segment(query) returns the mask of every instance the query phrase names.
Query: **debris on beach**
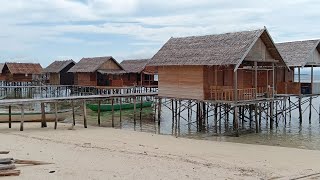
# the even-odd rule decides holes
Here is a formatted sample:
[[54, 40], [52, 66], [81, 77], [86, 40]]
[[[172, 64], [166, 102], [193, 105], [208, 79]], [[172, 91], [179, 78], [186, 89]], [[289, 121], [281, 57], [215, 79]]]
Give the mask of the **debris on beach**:
[[[25, 160], [10, 158], [0, 158], [0, 177], [5, 176], [19, 176], [20, 174], [20, 170], [15, 169], [18, 168], [15, 166], [21, 164], [26, 165], [42, 165], [51, 164], [53, 163], [49, 163], [40, 161], [29, 160]], [[0, 154], [9, 154], [9, 151], [0, 151]]]

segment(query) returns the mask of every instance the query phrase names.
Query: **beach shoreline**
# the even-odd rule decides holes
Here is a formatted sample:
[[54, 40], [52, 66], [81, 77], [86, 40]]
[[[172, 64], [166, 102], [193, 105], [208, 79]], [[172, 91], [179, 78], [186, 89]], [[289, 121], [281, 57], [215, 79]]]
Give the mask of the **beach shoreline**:
[[[23, 132], [19, 132], [19, 124], [14, 123], [12, 129], [8, 129], [7, 124], [0, 124], [0, 137], [1, 141], [0, 150], [9, 150], [10, 154], [0, 156], [21, 159], [39, 160], [55, 164], [36, 166], [17, 166], [21, 171], [20, 177], [10, 177], [10, 179], [273, 179], [289, 179], [319, 173], [320, 151], [270, 146], [234, 143], [178, 138], [171, 136], [154, 134], [117, 129], [90, 126], [85, 130], [80, 124], [70, 131], [71, 124], [59, 123], [57, 131], [53, 129], [53, 123], [48, 123], [48, 128], [40, 128], [40, 123], [27, 123]], [[55, 171], [53, 174], [48, 171]]]

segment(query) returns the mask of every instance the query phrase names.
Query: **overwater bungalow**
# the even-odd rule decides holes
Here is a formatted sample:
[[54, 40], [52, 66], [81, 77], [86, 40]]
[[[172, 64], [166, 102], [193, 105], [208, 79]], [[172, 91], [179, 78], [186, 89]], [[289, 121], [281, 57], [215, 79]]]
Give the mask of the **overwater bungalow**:
[[123, 86], [123, 84], [122, 75], [126, 73], [122, 67], [113, 57], [109, 56], [105, 57], [99, 57], [87, 58], [83, 58], [71, 68], [68, 72], [74, 73], [74, 85], [89, 86], [114, 86], [119, 87]]
[[146, 86], [157, 85], [158, 81], [155, 81], [154, 77], [156, 74], [156, 68], [154, 67], [147, 67], [146, 65], [150, 59], [141, 59], [137, 60], [125, 60], [120, 63], [120, 64], [124, 69], [127, 73], [123, 76], [123, 82], [125, 86], [135, 86], [139, 85]]
[[[320, 67], [320, 40], [307, 40], [303, 41], [299, 41], [279, 43], [276, 45], [285, 61], [292, 70], [288, 77], [289, 81], [284, 83], [284, 82], [278, 84], [279, 90], [278, 88], [279, 93], [292, 94], [320, 94], [320, 83], [314, 83], [314, 79], [313, 75], [314, 71], [313, 67]], [[300, 68], [311, 68], [311, 78], [306, 78], [302, 83], [301, 79], [301, 75]], [[295, 69], [299, 72], [294, 73]], [[297, 77], [294, 76], [297, 75]]]
[[47, 77], [49, 81], [49, 84], [54, 85], [73, 85], [74, 83], [74, 78], [73, 73], [69, 72], [68, 72], [75, 64], [76, 63], [72, 60], [66, 60], [62, 61], [55, 61], [45, 68], [43, 72], [46, 73]]
[[40, 64], [38, 63], [10, 63], [8, 62], [4, 64], [4, 66], [2, 72], [4, 74], [6, 83], [7, 82], [24, 82], [41, 81], [41, 75], [43, 70]]
[[171, 38], [154, 56], [147, 65], [158, 67], [159, 85], [159, 96], [161, 97], [194, 99], [199, 100], [210, 100], [228, 101], [251, 100], [259, 98], [264, 98], [273, 97], [276, 89], [275, 85], [277, 81], [285, 81], [285, 73], [277, 73], [281, 71], [285, 72], [289, 70], [274, 43], [266, 28], [256, 30], [228, 33], [215, 35], [197, 36], [178, 38]]

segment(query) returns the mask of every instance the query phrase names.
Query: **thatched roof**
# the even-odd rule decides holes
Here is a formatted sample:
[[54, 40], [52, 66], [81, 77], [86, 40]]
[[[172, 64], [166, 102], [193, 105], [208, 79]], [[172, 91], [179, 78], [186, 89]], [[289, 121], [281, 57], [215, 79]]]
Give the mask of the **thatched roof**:
[[148, 64], [148, 65], [153, 66], [184, 65], [235, 65], [239, 66], [257, 40], [261, 38], [266, 45], [274, 59], [284, 62], [280, 54], [277, 50], [267, 30], [265, 29], [261, 29], [250, 31], [246, 31], [222, 34], [215, 35], [197, 36], [188, 37], [180, 38], [171, 38], [154, 56]]
[[38, 63], [5, 63], [5, 66], [7, 66], [11, 74], [41, 74], [43, 70], [40, 64]]
[[114, 74], [112, 75], [126, 74], [126, 71], [125, 70], [111, 69], [109, 70], [97, 70], [99, 73], [104, 74]]
[[98, 70], [104, 63], [110, 60], [113, 61], [122, 68], [120, 64], [112, 57], [111, 56], [107, 56], [105, 57], [100, 57], [86, 58], [82, 58], [76, 65], [71, 68], [68, 72], [75, 72], [73, 73], [80, 72], [94, 72]]
[[120, 64], [124, 69], [126, 72], [131, 73], [140, 73], [144, 70], [146, 65], [150, 59], [138, 59], [134, 60], [123, 60]]
[[2, 73], [3, 68], [5, 64], [4, 63], [0, 63], [0, 73]]
[[288, 66], [304, 66], [310, 63], [310, 57], [316, 48], [320, 53], [320, 41], [318, 40], [307, 40], [305, 41], [285, 42], [276, 44], [277, 47]]
[[44, 72], [49, 73], [58, 73], [64, 69], [64, 68], [73, 63], [74, 64], [76, 63], [72, 60], [65, 60], [63, 61], [55, 61], [49, 65], [49, 66], [44, 69]]

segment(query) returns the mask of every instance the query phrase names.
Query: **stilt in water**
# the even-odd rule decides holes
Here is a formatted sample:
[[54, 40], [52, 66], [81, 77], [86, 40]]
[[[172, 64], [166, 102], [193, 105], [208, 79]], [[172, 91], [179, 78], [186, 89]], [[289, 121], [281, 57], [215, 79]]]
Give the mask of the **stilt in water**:
[[162, 100], [160, 97], [158, 100], [158, 123], [160, 126], [161, 112], [161, 108]]
[[254, 112], [255, 116], [255, 123], [256, 129], [256, 133], [259, 133], [259, 128], [258, 119], [257, 108], [258, 104], [255, 104], [255, 114]]
[[310, 100], [309, 105], [309, 124], [311, 124], [312, 116], [312, 97], [310, 97], [310, 98], [309, 102]]
[[270, 103], [270, 128], [272, 131], [274, 122], [273, 113], [273, 107], [274, 109], [273, 105], [274, 107], [273, 102], [272, 100]]
[[301, 100], [301, 95], [299, 95], [298, 103], [299, 115], [299, 123], [302, 124], [302, 113]]

